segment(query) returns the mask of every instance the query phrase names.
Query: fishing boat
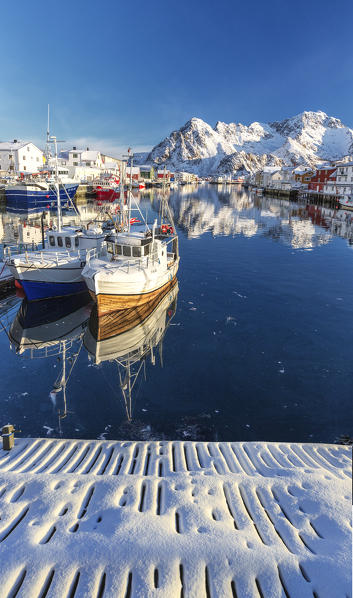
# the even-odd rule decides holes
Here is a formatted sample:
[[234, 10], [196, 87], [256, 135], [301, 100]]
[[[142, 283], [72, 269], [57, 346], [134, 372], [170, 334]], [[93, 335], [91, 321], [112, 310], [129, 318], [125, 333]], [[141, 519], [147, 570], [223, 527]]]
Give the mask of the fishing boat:
[[99, 182], [94, 185], [93, 190], [95, 197], [98, 202], [103, 201], [113, 202], [118, 196], [120, 189], [119, 180], [114, 177], [107, 177], [99, 180]]
[[83, 339], [84, 346], [97, 365], [105, 361], [115, 361], [118, 367], [119, 383], [123, 398], [128, 421], [132, 420], [132, 392], [142, 368], [146, 365], [147, 356], [150, 356], [152, 364], [156, 364], [154, 350], [158, 346], [162, 363], [162, 342], [167, 329], [176, 311], [176, 305], [178, 290], [178, 284], [176, 280], [173, 286], [169, 291], [163, 291], [151, 302], [140, 306], [118, 311], [98, 317], [97, 305], [93, 307]]
[[28, 300], [32, 301], [75, 294], [87, 291], [86, 285], [82, 276], [82, 270], [86, 263], [86, 254], [88, 250], [98, 247], [103, 244], [106, 234], [98, 227], [91, 229], [68, 227], [60, 228], [56, 231], [52, 230], [47, 233], [46, 247], [42, 250], [32, 251], [16, 255], [10, 249], [6, 252], [6, 262], [8, 269], [14, 277], [16, 286], [22, 288]]
[[[20, 182], [17, 184], [6, 186], [5, 191], [7, 205], [14, 209], [36, 209], [34, 208], [48, 209], [57, 200], [56, 190], [51, 182], [43, 181], [38, 182], [33, 180]], [[72, 201], [79, 185], [78, 183], [62, 183], [60, 186], [60, 198], [62, 202]]]
[[6, 264], [14, 277], [16, 286], [22, 287], [29, 301], [64, 296], [86, 291], [86, 286], [81, 274], [86, 262], [86, 254], [88, 250], [100, 248], [106, 236], [100, 227], [89, 228], [79, 227], [62, 227], [61, 196], [57, 177], [56, 187], [57, 217], [57, 230], [48, 231], [44, 249], [16, 254], [9, 248], [5, 249]]
[[97, 304], [98, 316], [121, 309], [131, 308], [152, 301], [163, 289], [167, 290], [173, 287], [179, 264], [178, 238], [175, 229], [171, 212], [166, 201], [162, 196], [158, 225], [156, 219], [151, 229], [148, 225], [137, 203], [135, 203], [140, 218], [144, 223], [136, 232], [131, 229], [132, 194], [130, 180], [130, 187], [127, 204], [123, 204], [118, 215], [120, 219], [117, 232], [108, 236], [100, 252], [94, 250], [87, 253], [87, 264], [83, 270], [82, 275], [93, 298]]

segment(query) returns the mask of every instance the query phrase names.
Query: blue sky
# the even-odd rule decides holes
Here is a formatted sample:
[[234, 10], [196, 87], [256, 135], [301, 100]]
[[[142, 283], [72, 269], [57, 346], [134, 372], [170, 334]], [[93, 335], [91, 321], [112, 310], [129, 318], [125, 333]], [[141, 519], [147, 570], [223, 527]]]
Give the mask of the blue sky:
[[29, 3], [2, 3], [2, 31], [0, 141], [15, 138], [32, 139], [39, 143], [45, 136], [47, 103], [51, 104], [53, 133], [69, 142], [111, 149], [131, 146], [136, 149], [151, 147], [194, 115], [214, 125], [217, 121], [234, 122], [270, 121], [292, 116], [304, 110], [323, 110], [353, 128], [352, 99], [353, 91], [352, 42], [353, 3], [348, 0], [333, 3], [312, 1], [239, 1], [223, 0], [136, 1], [107, 0], [101, 3], [78, 0], [53, 2], [33, 0]]

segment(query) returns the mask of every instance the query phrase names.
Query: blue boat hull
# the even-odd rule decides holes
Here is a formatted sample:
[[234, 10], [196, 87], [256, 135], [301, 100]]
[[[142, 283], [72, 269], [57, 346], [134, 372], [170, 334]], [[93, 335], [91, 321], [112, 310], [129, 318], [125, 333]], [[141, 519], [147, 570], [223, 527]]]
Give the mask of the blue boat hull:
[[[56, 207], [57, 199], [56, 193], [54, 189], [46, 190], [27, 191], [27, 190], [12, 188], [10, 187], [6, 189], [6, 200], [9, 207], [20, 209], [32, 209], [36, 208], [45, 209], [49, 209], [49, 207]], [[65, 188], [60, 187], [60, 199], [63, 205], [68, 201], [68, 196], [71, 200], [75, 195], [79, 184], [67, 184]]]
[[18, 280], [22, 286], [28, 300], [33, 301], [44, 299], [67, 296], [83, 292], [87, 292], [87, 287], [84, 281], [72, 283], [52, 283]]

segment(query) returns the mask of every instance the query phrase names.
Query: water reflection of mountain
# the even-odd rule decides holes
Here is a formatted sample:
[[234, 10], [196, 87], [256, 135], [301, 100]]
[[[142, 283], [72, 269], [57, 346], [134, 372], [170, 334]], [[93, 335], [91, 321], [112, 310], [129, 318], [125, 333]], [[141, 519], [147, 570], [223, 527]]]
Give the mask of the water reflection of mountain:
[[235, 236], [239, 234], [248, 237], [259, 235], [267, 236], [298, 249], [310, 249], [328, 243], [334, 235], [342, 236], [352, 242], [353, 238], [353, 216], [341, 210], [332, 210], [319, 206], [291, 202], [277, 198], [261, 197], [236, 189], [220, 192], [215, 188], [203, 186], [196, 190], [181, 196], [177, 194], [171, 194], [170, 201], [178, 226], [184, 230], [189, 238], [196, 238], [207, 232], [211, 232], [214, 236], [223, 235]]
[[161, 364], [163, 364], [162, 349], [162, 342], [169, 324], [175, 313], [178, 290], [177, 281], [173, 288], [163, 292], [152, 301], [141, 306], [115, 312], [99, 317], [95, 305], [92, 311], [87, 329], [84, 336], [84, 346], [97, 364], [106, 361], [113, 361], [117, 364], [118, 380], [128, 421], [132, 421], [132, 394], [138, 379], [143, 370], [146, 377], [146, 362], [148, 357], [154, 366], [156, 362], [155, 351], [158, 350]]

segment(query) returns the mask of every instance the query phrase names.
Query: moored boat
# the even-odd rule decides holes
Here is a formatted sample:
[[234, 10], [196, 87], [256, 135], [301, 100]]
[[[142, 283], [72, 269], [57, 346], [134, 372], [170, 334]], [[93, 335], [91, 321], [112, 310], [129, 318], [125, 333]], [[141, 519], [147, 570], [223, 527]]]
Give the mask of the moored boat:
[[47, 235], [46, 247], [42, 250], [27, 252], [17, 255], [7, 251], [6, 263], [18, 286], [22, 287], [28, 300], [31, 301], [69, 295], [87, 291], [86, 285], [82, 276], [82, 270], [85, 266], [87, 250], [100, 247], [105, 239], [106, 234], [100, 228], [90, 229], [66, 227], [62, 230], [56, 231], [49, 231]]
[[[11, 184], [5, 187], [6, 201], [8, 206], [13, 209], [32, 209], [36, 208], [47, 209], [56, 203], [57, 199], [57, 190], [50, 182], [44, 181], [30, 181], [26, 182], [20, 182], [16, 184]], [[70, 183], [62, 183], [59, 185], [60, 199], [63, 203], [70, 201], [74, 198], [79, 184], [74, 182]]]
[[[120, 220], [119, 226], [120, 230], [107, 237], [106, 242], [100, 252], [94, 251], [88, 253], [87, 262], [82, 274], [93, 299], [97, 302], [98, 316], [117, 310], [129, 308], [146, 303], [155, 299], [162, 290], [172, 288], [179, 264], [178, 239], [169, 207], [164, 199], [162, 199], [159, 226], [156, 220], [151, 230], [145, 221], [145, 226], [135, 233], [131, 229], [131, 207], [132, 195], [130, 186], [128, 205], [123, 205], [119, 214]], [[136, 203], [142, 222], [144, 217]]]

